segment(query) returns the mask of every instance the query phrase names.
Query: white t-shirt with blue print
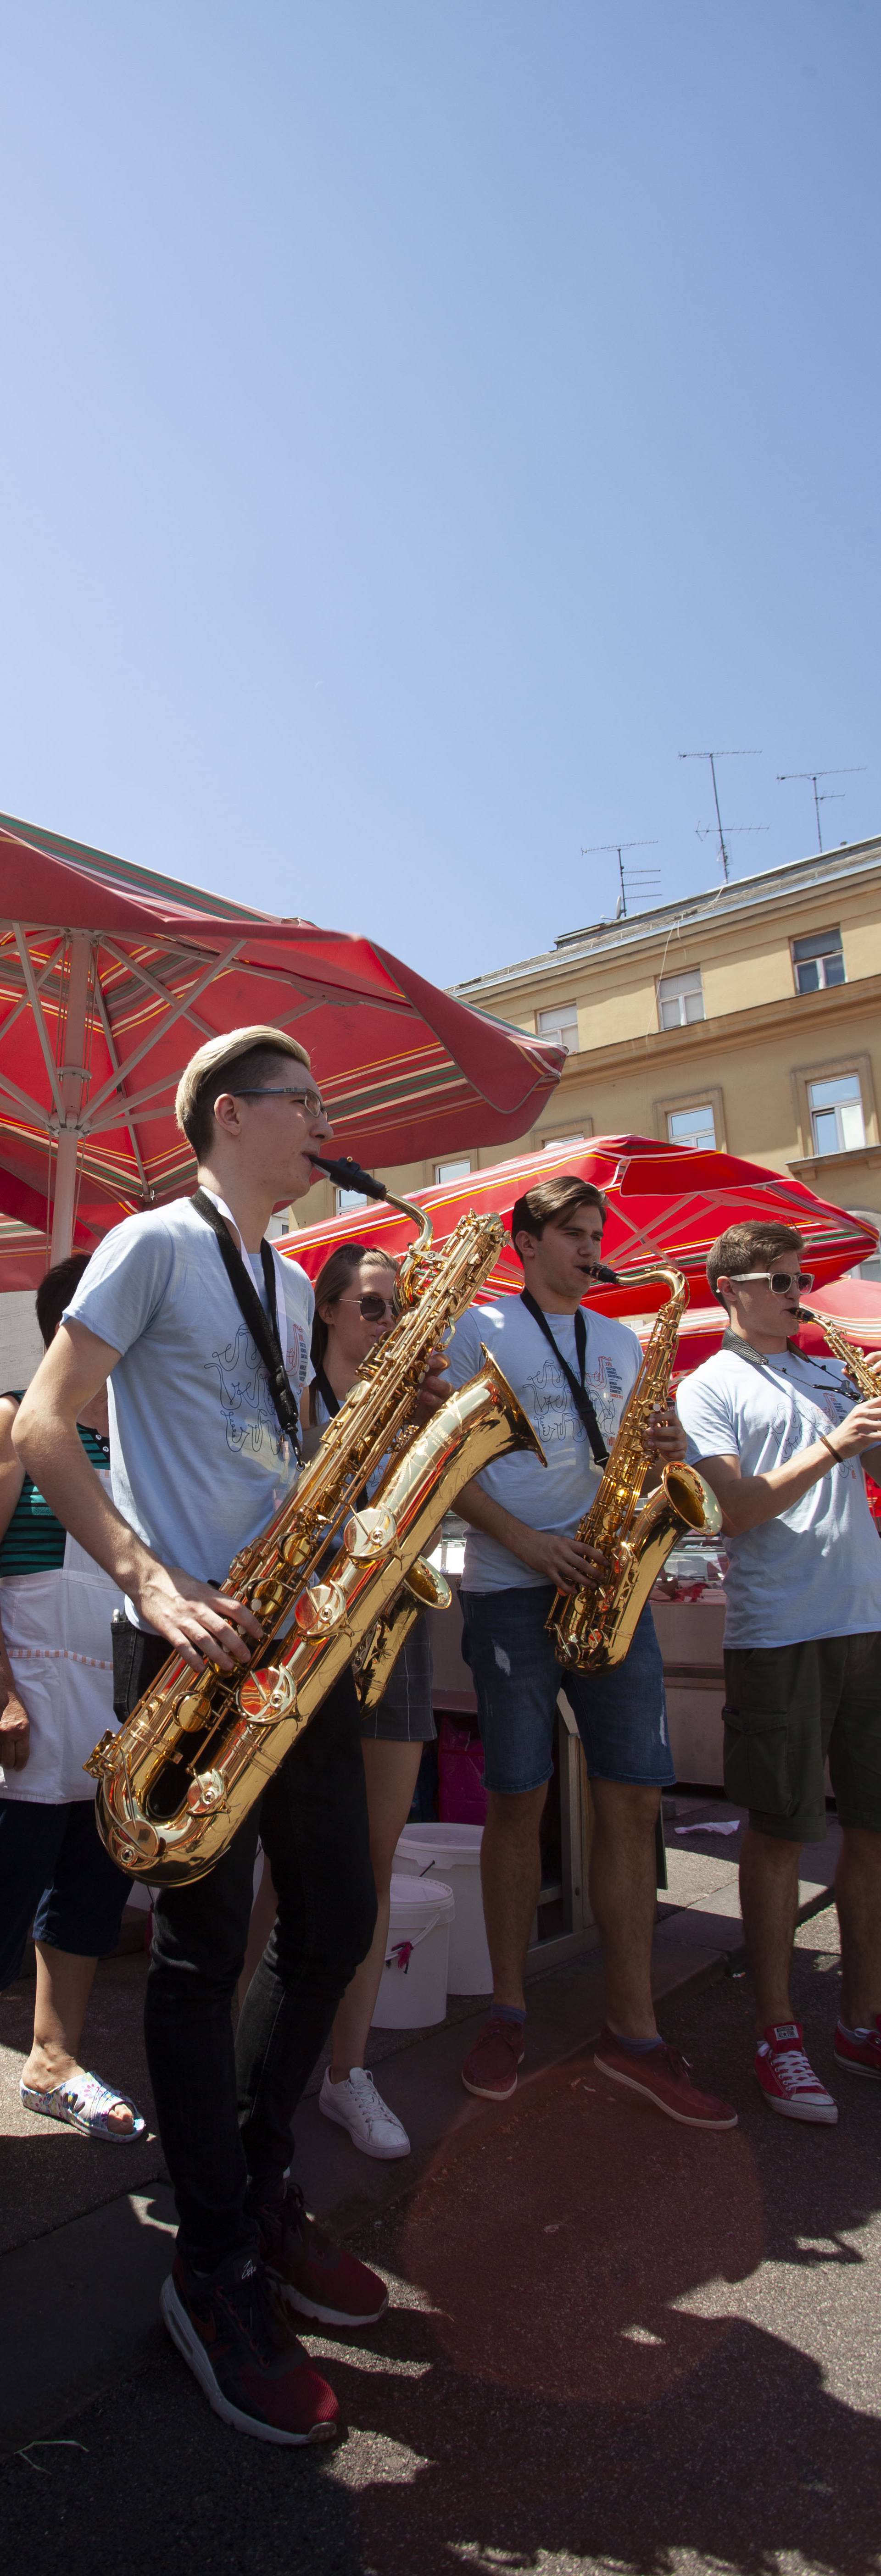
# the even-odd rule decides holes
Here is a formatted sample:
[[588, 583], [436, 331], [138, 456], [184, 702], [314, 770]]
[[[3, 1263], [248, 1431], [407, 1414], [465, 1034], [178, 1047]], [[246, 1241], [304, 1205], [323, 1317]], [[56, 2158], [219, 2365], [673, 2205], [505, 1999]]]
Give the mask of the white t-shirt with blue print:
[[[293, 1449], [281, 1436], [264, 1366], [233, 1294], [215, 1236], [187, 1198], [127, 1219], [101, 1241], [65, 1313], [65, 1322], [81, 1323], [121, 1354], [108, 1382], [112, 1495], [117, 1508], [162, 1563], [209, 1581], [223, 1581], [234, 1555], [258, 1536], [295, 1485], [298, 1471]], [[274, 1252], [277, 1314], [288, 1374], [298, 1401], [311, 1372], [310, 1343], [315, 1294], [300, 1265]], [[249, 1265], [265, 1305], [262, 1269], [258, 1260]], [[143, 1626], [130, 1602], [127, 1615]]]
[[[768, 1647], [881, 1630], [881, 1540], [870, 1513], [863, 1470], [858, 1458], [835, 1465], [830, 1458], [828, 1469], [791, 1508], [752, 1530], [725, 1536], [727, 1555], [725, 1644], [730, 1647]], [[761, 1370], [729, 1347], [716, 1353], [677, 1386], [677, 1407], [694, 1463], [717, 1456], [737, 1456], [744, 1476], [755, 1477], [787, 1463], [825, 1434], [832, 1437], [858, 1398], [841, 1361], [788, 1350], [767, 1355]]]
[[[572, 1535], [593, 1498], [601, 1478], [564, 1371], [520, 1297], [515, 1295], [470, 1308], [457, 1326], [445, 1351], [445, 1367], [457, 1387], [476, 1374], [483, 1364], [481, 1342], [497, 1360], [541, 1441], [548, 1465], [526, 1453], [513, 1452], [485, 1470], [478, 1480], [492, 1499], [534, 1529]], [[617, 1320], [583, 1309], [586, 1329], [585, 1385], [609, 1452], [616, 1437], [624, 1407], [642, 1365], [643, 1353], [635, 1332]], [[547, 1578], [526, 1565], [485, 1532], [468, 1529], [462, 1588], [475, 1593], [542, 1585]], [[574, 1315], [548, 1314], [549, 1327], [576, 1380], [579, 1376]]]

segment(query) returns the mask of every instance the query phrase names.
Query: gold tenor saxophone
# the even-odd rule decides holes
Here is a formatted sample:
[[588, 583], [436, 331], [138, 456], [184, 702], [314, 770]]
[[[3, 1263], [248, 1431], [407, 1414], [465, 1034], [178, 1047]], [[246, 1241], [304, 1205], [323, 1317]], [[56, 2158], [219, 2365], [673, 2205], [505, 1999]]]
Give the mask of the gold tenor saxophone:
[[595, 1673], [623, 1661], [647, 1598], [678, 1535], [686, 1528], [716, 1535], [722, 1526], [717, 1500], [696, 1470], [681, 1462], [663, 1468], [659, 1484], [642, 1507], [641, 1498], [648, 1462], [646, 1435], [650, 1413], [666, 1403], [679, 1329], [688, 1294], [685, 1278], [678, 1270], [653, 1264], [617, 1274], [621, 1284], [641, 1285], [656, 1277], [668, 1282], [669, 1294], [653, 1328], [640, 1372], [622, 1415], [618, 1435], [593, 1501], [575, 1533], [578, 1540], [604, 1552], [611, 1569], [605, 1578], [572, 1594], [557, 1592], [546, 1624], [563, 1667]]
[[843, 1361], [847, 1372], [861, 1397], [874, 1400], [881, 1396], [881, 1376], [877, 1375], [862, 1352], [836, 1324], [825, 1314], [800, 1306], [798, 1310], [798, 1321], [809, 1321], [818, 1326], [834, 1355]]
[[[385, 1615], [459, 1488], [510, 1447], [543, 1450], [502, 1373], [488, 1358], [480, 1374], [454, 1394], [393, 1458], [378, 1501], [366, 1509], [350, 1507], [406, 1422], [432, 1351], [488, 1277], [505, 1237], [499, 1218], [467, 1214], [438, 1253], [431, 1252], [432, 1225], [423, 1210], [393, 1199], [421, 1228], [397, 1275], [401, 1314], [370, 1358], [292, 1494], [258, 1540], [234, 1558], [226, 1583], [262, 1620], [263, 1635], [248, 1664], [227, 1675], [209, 1664], [197, 1675], [173, 1652], [118, 1733], [109, 1729], [84, 1767], [98, 1780], [98, 1828], [111, 1855], [129, 1874], [162, 1884], [189, 1883], [212, 1869], [261, 1792], [368, 1634]], [[313, 1579], [346, 1513], [344, 1535], [320, 1581]], [[387, 1196], [374, 1181], [370, 1195]]]

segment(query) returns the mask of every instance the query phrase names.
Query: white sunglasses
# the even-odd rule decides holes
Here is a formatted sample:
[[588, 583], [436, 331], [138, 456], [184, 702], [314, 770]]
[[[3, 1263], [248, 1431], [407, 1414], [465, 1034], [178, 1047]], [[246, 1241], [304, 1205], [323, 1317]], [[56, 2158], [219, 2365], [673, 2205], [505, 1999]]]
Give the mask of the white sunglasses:
[[814, 1274], [806, 1271], [790, 1272], [779, 1270], [757, 1270], [752, 1272], [733, 1274], [728, 1274], [733, 1284], [745, 1281], [764, 1280], [774, 1294], [783, 1295], [794, 1288], [801, 1292], [812, 1288]]

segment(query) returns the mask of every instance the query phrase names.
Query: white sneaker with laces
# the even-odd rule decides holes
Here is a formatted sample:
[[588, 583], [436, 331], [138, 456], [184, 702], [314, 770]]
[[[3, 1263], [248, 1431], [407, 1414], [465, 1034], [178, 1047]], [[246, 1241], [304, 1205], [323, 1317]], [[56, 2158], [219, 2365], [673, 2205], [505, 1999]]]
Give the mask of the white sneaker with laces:
[[356, 2147], [366, 2155], [383, 2160], [393, 2160], [410, 2154], [410, 2140], [402, 2124], [378, 2092], [371, 2073], [363, 2068], [353, 2068], [347, 2077], [337, 2083], [332, 2083], [329, 2068], [325, 2072], [319, 2098], [319, 2107], [326, 2117], [347, 2129]]

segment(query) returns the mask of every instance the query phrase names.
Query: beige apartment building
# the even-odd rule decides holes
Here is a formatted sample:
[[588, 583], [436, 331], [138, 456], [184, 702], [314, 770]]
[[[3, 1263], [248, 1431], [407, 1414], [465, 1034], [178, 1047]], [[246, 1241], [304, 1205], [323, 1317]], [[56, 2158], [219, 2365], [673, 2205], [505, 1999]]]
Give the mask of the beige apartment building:
[[[802, 1178], [825, 1198], [866, 1216], [881, 1232], [881, 840], [874, 838], [624, 918], [561, 932], [547, 952], [455, 985], [456, 997], [523, 1030], [558, 1039], [568, 1050], [564, 1072], [542, 1122], [507, 1147], [478, 1147], [445, 1162], [409, 1164], [388, 1175], [395, 1188], [423, 1187], [564, 1138], [638, 1133], [682, 1143], [720, 1147]], [[310, 1193], [310, 1219], [333, 1213], [332, 1193]]]

